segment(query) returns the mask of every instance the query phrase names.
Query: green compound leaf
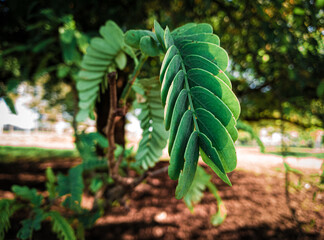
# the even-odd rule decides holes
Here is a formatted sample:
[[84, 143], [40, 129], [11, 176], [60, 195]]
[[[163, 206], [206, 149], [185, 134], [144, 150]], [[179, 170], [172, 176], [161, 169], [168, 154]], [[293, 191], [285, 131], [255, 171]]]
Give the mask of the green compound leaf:
[[142, 136], [136, 156], [136, 163], [146, 170], [150, 167], [154, 167], [156, 163], [162, 155], [162, 151], [165, 147], [167, 142], [168, 136], [168, 132], [164, 129], [163, 122], [163, 109], [161, 101], [160, 90], [160, 85], [159, 81], [157, 77], [154, 78], [137, 80], [133, 86], [133, 88], [137, 94], [142, 95], [142, 101], [138, 100], [136, 106], [142, 110], [138, 117], [140, 121], [140, 125], [143, 130]]
[[29, 187], [25, 186], [12, 185], [12, 191], [19, 197], [25, 200], [27, 200], [31, 202], [35, 207], [40, 207], [41, 204], [43, 199], [43, 196], [37, 193], [37, 190], [34, 188], [30, 189]]
[[57, 185], [59, 196], [61, 196], [68, 195], [63, 203], [64, 206], [76, 210], [80, 208], [83, 190], [84, 187], [82, 175], [83, 169], [81, 164], [77, 166], [70, 169], [67, 176], [65, 176], [61, 174], [58, 175], [58, 187]]
[[22, 239], [24, 240], [28, 239], [32, 239], [32, 235], [34, 230], [40, 230], [41, 226], [41, 222], [45, 219], [46, 215], [44, 213], [42, 209], [36, 208], [37, 209], [33, 209], [33, 216], [22, 221], [21, 222], [22, 226], [20, 230], [18, 231], [17, 236], [18, 239]]
[[10, 227], [10, 217], [17, 211], [25, 205], [18, 203], [14, 200], [8, 199], [1, 199], [0, 202], [0, 239], [5, 239], [5, 234], [8, 230]]
[[[168, 172], [171, 179], [179, 179], [176, 195], [177, 199], [184, 197], [189, 190], [195, 175], [197, 161], [199, 153], [205, 161], [224, 182], [231, 185], [226, 173], [233, 171], [236, 166], [236, 153], [234, 143], [238, 137], [238, 132], [236, 128], [236, 121], [240, 114], [240, 106], [236, 96], [233, 92], [231, 82], [225, 73], [229, 60], [226, 51], [220, 47], [219, 37], [214, 34], [211, 26], [204, 23], [200, 24], [190, 23], [176, 29], [171, 34], [167, 26], [164, 33], [165, 56], [160, 70], [161, 94], [162, 103], [165, 107], [164, 112], [165, 128], [170, 130], [169, 146], [170, 164]], [[161, 30], [156, 23], [157, 35], [161, 39]]]
[[100, 85], [104, 83], [106, 74], [108, 73], [110, 67], [115, 66], [120, 69], [124, 69], [127, 62], [127, 58], [125, 54], [132, 54], [131, 50], [127, 49], [124, 40], [124, 34], [120, 28], [112, 21], [107, 21], [105, 25], [100, 28], [99, 32], [102, 37], [95, 37], [91, 39], [90, 44], [81, 62], [81, 70], [76, 81], [76, 86], [79, 93], [79, 106], [80, 110], [77, 116], [77, 121], [84, 121], [93, 111], [95, 103], [98, 98], [100, 89], [101, 89]]
[[52, 224], [52, 228], [53, 232], [55, 232], [60, 240], [76, 240], [76, 237], [72, 227], [64, 217], [60, 215], [60, 213], [55, 211], [51, 211], [47, 213], [46, 212], [46, 217], [49, 217], [51, 220]]

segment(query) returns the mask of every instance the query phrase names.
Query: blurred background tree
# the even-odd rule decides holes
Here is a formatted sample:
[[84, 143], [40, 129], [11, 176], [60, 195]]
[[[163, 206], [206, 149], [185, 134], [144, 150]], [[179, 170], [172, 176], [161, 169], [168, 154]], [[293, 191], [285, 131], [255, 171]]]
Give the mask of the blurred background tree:
[[[158, 20], [163, 26], [167, 25], [172, 29], [189, 21], [206, 22], [212, 24], [215, 33], [220, 36], [222, 45], [228, 52], [231, 60], [229, 71], [234, 85], [233, 89], [239, 97], [242, 108], [241, 119], [252, 121], [280, 119], [304, 127], [323, 126], [324, 116], [323, 100], [324, 96], [324, 0], [300, 1], [291, 0], [283, 1], [275, 0], [245, 1], [241, 0], [225, 1], [204, 1], [200, 0], [184, 1], [76, 1], [69, 0], [29, 1], [2, 0], [0, 4], [0, 20], [3, 24], [0, 30], [0, 72], [2, 95], [6, 92], [13, 91], [20, 82], [27, 81], [32, 84], [41, 81], [45, 89], [43, 98], [48, 100], [51, 107], [57, 105], [62, 106], [62, 111], [74, 116], [77, 111], [77, 96], [74, 82], [82, 54], [86, 50], [90, 37], [96, 35], [100, 26], [110, 19], [116, 22], [125, 30], [132, 28], [152, 28], [154, 19]], [[151, 68], [145, 70], [157, 73], [156, 60], [150, 60]]]

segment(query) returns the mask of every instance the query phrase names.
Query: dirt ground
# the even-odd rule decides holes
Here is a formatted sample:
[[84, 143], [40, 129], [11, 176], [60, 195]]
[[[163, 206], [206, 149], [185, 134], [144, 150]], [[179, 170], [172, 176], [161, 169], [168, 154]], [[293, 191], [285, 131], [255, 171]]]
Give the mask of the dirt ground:
[[[240, 168], [229, 175], [234, 187], [228, 187], [216, 177], [213, 178], [227, 209], [227, 217], [223, 224], [218, 227], [211, 226], [210, 218], [216, 211], [216, 202], [211, 194], [207, 193], [200, 204], [196, 206], [192, 215], [183, 202], [175, 199], [174, 194], [176, 182], [169, 179], [166, 173], [152, 178], [148, 178], [146, 182], [138, 186], [130, 195], [127, 202], [127, 207], [123, 206], [113, 208], [109, 213], [99, 219], [94, 227], [86, 232], [86, 239], [205, 239], [324, 239], [324, 193], [318, 193], [313, 201], [313, 195], [316, 189], [312, 184], [304, 184], [301, 190], [291, 192], [291, 205], [296, 211], [297, 218], [302, 224], [302, 231], [299, 231], [297, 226], [286, 203], [284, 181], [284, 173], [282, 165], [272, 166], [263, 171], [254, 171]], [[9, 190], [13, 184], [27, 185], [43, 191], [45, 178], [44, 173], [46, 167], [51, 166], [55, 172], [66, 172], [67, 168], [76, 162], [69, 159], [63, 161], [32, 164], [25, 163], [0, 165], [0, 197], [11, 197]], [[50, 231], [45, 223], [41, 231], [35, 233], [33, 239], [57, 239]], [[20, 226], [18, 222], [13, 222], [11, 230], [6, 234], [6, 239], [14, 239]], [[310, 168], [305, 170], [308, 176], [312, 173], [318, 173], [318, 169]], [[161, 161], [155, 168], [159, 168], [169, 164]], [[82, 204], [87, 205], [87, 197]]]

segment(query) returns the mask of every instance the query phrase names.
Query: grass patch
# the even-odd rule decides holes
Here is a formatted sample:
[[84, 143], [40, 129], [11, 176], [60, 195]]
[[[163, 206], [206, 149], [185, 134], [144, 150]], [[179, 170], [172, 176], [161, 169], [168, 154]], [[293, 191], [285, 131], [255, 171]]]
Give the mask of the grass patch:
[[34, 147], [26, 147], [4, 146], [0, 146], [0, 162], [2, 163], [6, 163], [20, 161], [30, 161], [34, 162], [50, 160], [62, 158], [71, 158], [78, 157], [79, 155], [78, 151], [75, 149], [50, 149]]
[[285, 155], [287, 157], [293, 157], [300, 158], [311, 157], [315, 158], [324, 159], [324, 152], [314, 152], [314, 149], [308, 148], [302, 148], [294, 147], [290, 147], [284, 154], [282, 153], [280, 148], [272, 149], [271, 150], [266, 152], [268, 154], [273, 154], [281, 156]]

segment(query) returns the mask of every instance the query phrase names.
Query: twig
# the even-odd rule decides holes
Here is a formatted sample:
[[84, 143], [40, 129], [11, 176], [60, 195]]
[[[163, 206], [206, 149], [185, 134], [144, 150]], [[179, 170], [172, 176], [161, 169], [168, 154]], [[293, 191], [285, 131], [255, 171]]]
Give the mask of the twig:
[[117, 97], [116, 80], [116, 76], [117, 76], [116, 72], [112, 72], [108, 74], [109, 87], [110, 95], [110, 106], [108, 118], [107, 123], [106, 133], [108, 142], [109, 144], [107, 154], [108, 167], [110, 176], [118, 183], [119, 183], [126, 186], [132, 184], [133, 180], [133, 178], [125, 177], [121, 177], [118, 173], [118, 168], [119, 167], [115, 168], [115, 159], [114, 152], [116, 148], [115, 141], [115, 129], [116, 117], [121, 114], [121, 110], [117, 108]]

